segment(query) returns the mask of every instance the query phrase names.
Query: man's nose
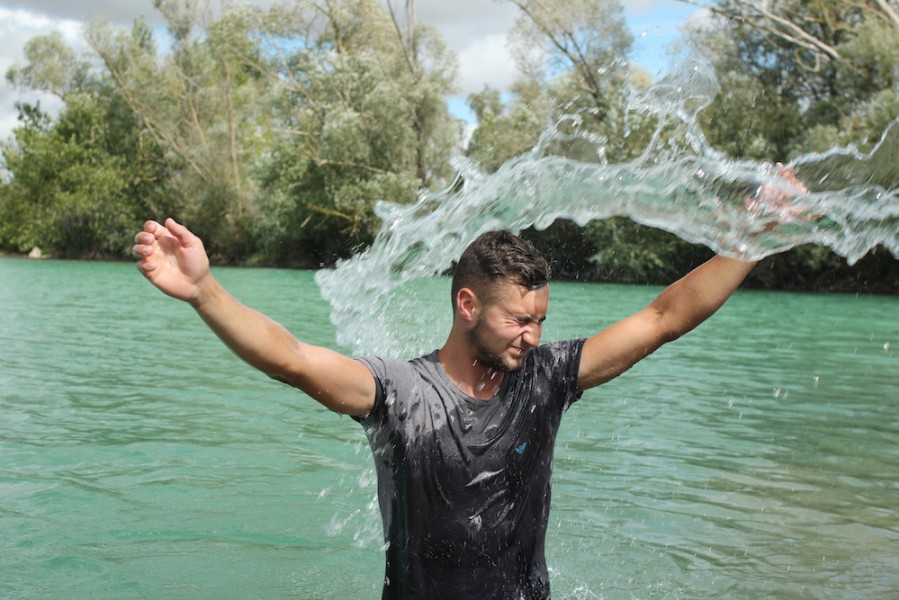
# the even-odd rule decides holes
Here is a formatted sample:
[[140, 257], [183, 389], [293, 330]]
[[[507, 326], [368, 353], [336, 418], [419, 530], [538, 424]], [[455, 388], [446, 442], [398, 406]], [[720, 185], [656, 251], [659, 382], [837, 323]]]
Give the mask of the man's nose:
[[523, 341], [528, 345], [532, 347], [536, 347], [539, 343], [541, 335], [541, 329], [539, 325], [533, 325], [526, 328], [523, 333], [522, 336]]

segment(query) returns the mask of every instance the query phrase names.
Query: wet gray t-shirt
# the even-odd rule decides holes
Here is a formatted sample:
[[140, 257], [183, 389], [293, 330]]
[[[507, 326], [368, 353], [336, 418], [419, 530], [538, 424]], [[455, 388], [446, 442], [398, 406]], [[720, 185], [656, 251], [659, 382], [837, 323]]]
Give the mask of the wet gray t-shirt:
[[383, 599], [548, 599], [549, 585], [544, 553], [544, 542], [549, 513], [553, 446], [562, 414], [579, 397], [576, 386], [583, 339], [546, 344], [529, 352], [520, 371], [506, 374], [497, 395], [491, 400], [477, 400], [461, 392], [447, 377], [435, 353], [407, 362], [374, 357], [360, 358], [376, 379], [376, 398], [373, 410], [360, 420], [370, 441], [377, 469], [379, 502], [388, 546]]

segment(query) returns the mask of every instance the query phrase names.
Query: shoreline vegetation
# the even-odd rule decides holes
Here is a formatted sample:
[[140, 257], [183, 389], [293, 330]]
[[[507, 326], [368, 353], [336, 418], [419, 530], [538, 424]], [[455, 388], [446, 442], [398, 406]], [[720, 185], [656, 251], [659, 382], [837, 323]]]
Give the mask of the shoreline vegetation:
[[[825, 248], [812, 246], [801, 247], [761, 260], [741, 287], [749, 289], [817, 293], [851, 293], [871, 295], [899, 295], [899, 261], [879, 245], [852, 266], [846, 260]], [[522, 235], [529, 239], [549, 258], [553, 267], [553, 279], [557, 281], [643, 285], [664, 285], [687, 272], [712, 255], [712, 251], [705, 247], [687, 243], [670, 234], [657, 231], [656, 235], [669, 238], [666, 252], [649, 257], [653, 263], [624, 263], [615, 259], [615, 250], [609, 251], [610, 261], [602, 264], [594, 260], [572, 260], [572, 256], [594, 256], [598, 253], [581, 237], [578, 248], [559, 248], [557, 241], [559, 226], [553, 226], [543, 232], [526, 230]], [[131, 258], [118, 255], [81, 255], [48, 253], [37, 247], [28, 252], [12, 252], [0, 250], [0, 257], [33, 260], [67, 260], [121, 262], [132, 262]], [[296, 260], [277, 263], [254, 260], [225, 260], [214, 255], [211, 259], [213, 266], [229, 266], [245, 268], [275, 268], [309, 270], [334, 267], [336, 261], [314, 264], [308, 260]], [[818, 268], [808, 268], [811, 262], [818, 264]], [[562, 224], [570, 229], [575, 229], [573, 225]]]
[[[173, 216], [201, 237], [214, 264], [315, 269], [331, 265], [372, 245], [381, 223], [374, 206], [379, 197], [401, 204], [415, 202], [421, 190], [442, 190], [453, 183], [457, 155], [491, 175], [530, 150], [584, 163], [629, 164], [653, 147], [691, 149], [690, 126], [700, 129], [709, 149], [729, 159], [767, 166], [842, 147], [868, 154], [891, 126], [899, 128], [899, 16], [883, 2], [785, 0], [762, 10], [747, 2], [710, 1], [707, 18], [685, 30], [683, 41], [709, 70], [716, 91], [697, 99], [689, 124], [668, 123], [652, 110], [634, 110], [632, 99], [652, 89], [653, 77], [628, 60], [634, 44], [620, 1], [506, 0], [521, 10], [508, 38], [518, 67], [514, 84], [507, 91], [487, 87], [466, 97], [475, 124], [462, 123], [450, 113], [446, 99], [458, 93], [457, 60], [434, 27], [416, 20], [415, 0], [406, 0], [404, 13], [377, 0], [286, 0], [265, 8], [239, 5], [214, 16], [193, 0], [158, 0], [152, 3], [169, 29], [165, 40], [143, 17], [124, 27], [99, 16], [86, 23], [77, 45], [57, 33], [34, 37], [24, 47], [24, 61], [8, 69], [5, 79], [19, 91], [52, 93], [62, 108], [52, 114], [38, 103], [18, 102], [19, 120], [9, 140], [0, 142], [0, 251], [22, 255], [39, 246], [43, 255], [66, 259], [125, 259], [143, 220]], [[618, 216], [578, 226], [560, 221], [544, 230], [523, 232], [554, 261], [557, 279], [629, 283], [662, 283], [686, 273], [710, 251]], [[826, 247], [801, 246], [761, 262], [745, 284], [754, 288], [898, 294], [899, 262], [884, 248], [876, 248], [852, 266]], [[899, 168], [893, 147], [864, 174], [841, 174], [852, 186], [878, 186], [893, 198], [899, 185]]]

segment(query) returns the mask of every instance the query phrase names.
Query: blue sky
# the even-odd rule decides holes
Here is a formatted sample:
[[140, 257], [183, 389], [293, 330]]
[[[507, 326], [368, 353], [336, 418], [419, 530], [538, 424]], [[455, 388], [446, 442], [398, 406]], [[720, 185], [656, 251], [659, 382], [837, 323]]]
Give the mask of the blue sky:
[[[622, 1], [626, 21], [634, 37], [631, 60], [657, 79], [668, 71], [673, 62], [668, 50], [681, 36], [681, 27], [699, 11], [695, 6], [673, 0]], [[449, 105], [455, 115], [470, 121], [472, 116], [465, 100], [468, 94], [482, 89], [485, 82], [501, 89], [511, 84], [514, 71], [510, 58], [505, 50], [505, 35], [517, 15], [513, 10], [496, 16], [497, 22], [492, 32], [475, 39], [467, 44], [463, 43], [456, 46], [460, 61], [460, 73], [462, 93], [449, 99]]]
[[[487, 84], [499, 89], [506, 89], [513, 79], [515, 71], [506, 47], [505, 38], [517, 15], [518, 9], [507, 2], [490, 0], [417, 0], [418, 21], [431, 23], [438, 29], [449, 47], [459, 58], [459, 95], [449, 99], [451, 109], [458, 117], [471, 119], [464, 99], [471, 93], [480, 90]], [[160, 22], [151, 0], [86, 0], [80, 3], [69, 0], [0, 0], [0, 70], [4, 76], [9, 66], [22, 61], [22, 48], [30, 37], [58, 30], [75, 43], [79, 39], [81, 25], [88, 16], [95, 14], [105, 15], [115, 22], [127, 24], [142, 14], [151, 22]], [[622, 0], [626, 20], [633, 33], [635, 41], [632, 59], [656, 78], [667, 70], [671, 61], [667, 48], [680, 36], [680, 28], [698, 9], [674, 0]], [[54, 99], [12, 89], [3, 78], [0, 82], [0, 140], [5, 140], [16, 123], [15, 101], [33, 101], [40, 98], [42, 106], [52, 110], [56, 104]], [[255, 4], [272, 4], [271, 0], [242, 0]], [[394, 5], [401, 9], [404, 0], [394, 0]]]

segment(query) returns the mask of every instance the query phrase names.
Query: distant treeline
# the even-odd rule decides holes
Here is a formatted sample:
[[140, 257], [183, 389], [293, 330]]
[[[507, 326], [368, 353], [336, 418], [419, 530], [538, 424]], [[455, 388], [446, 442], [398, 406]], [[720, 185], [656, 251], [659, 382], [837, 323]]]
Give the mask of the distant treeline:
[[[304, 267], [326, 266], [371, 244], [380, 224], [373, 207], [378, 198], [412, 203], [421, 189], [440, 189], [452, 178], [451, 157], [460, 147], [464, 126], [449, 114], [446, 99], [456, 87], [456, 60], [433, 27], [415, 20], [415, 2], [404, 2], [401, 11], [375, 0], [294, 0], [269, 8], [239, 7], [221, 14], [206, 14], [197, 0], [155, 0], [167, 23], [171, 46], [161, 50], [151, 28], [141, 19], [124, 29], [97, 18], [84, 28], [84, 52], [54, 34], [32, 38], [25, 48], [25, 62], [8, 70], [7, 79], [21, 89], [48, 92], [62, 100], [62, 110], [52, 117], [37, 104], [18, 104], [20, 124], [2, 148], [4, 177], [0, 189], [0, 252], [25, 253], [38, 246], [50, 256], [117, 259], [129, 256], [133, 235], [146, 218], [176, 217], [199, 233], [216, 263]], [[849, 143], [868, 151], [899, 113], [899, 14], [885, 2], [848, 0], [818, 3], [789, 0], [770, 5], [726, 0], [710, 3], [709, 18], [685, 34], [685, 42], [702, 53], [714, 68], [722, 91], [700, 114], [706, 138], [731, 157], [775, 162]], [[520, 72], [510, 95], [488, 87], [468, 98], [478, 124], [462, 152], [488, 172], [533, 147], [548, 124], [569, 113], [582, 115], [581, 129], [607, 141], [604, 160], [629, 161], [644, 148], [654, 128], [652, 116], [627, 114], [628, 90], [646, 88], [652, 79], [626, 60], [633, 43], [618, 0], [508, 0], [521, 9], [511, 37]], [[710, 252], [669, 235], [617, 217], [580, 227], [562, 221], [541, 232], [525, 232], [553, 258], [559, 276], [586, 280], [663, 283], [685, 272]], [[802, 247], [764, 261], [748, 284], [762, 287], [899, 293], [898, 262], [885, 250], [876, 250], [852, 267], [824, 247]]]

